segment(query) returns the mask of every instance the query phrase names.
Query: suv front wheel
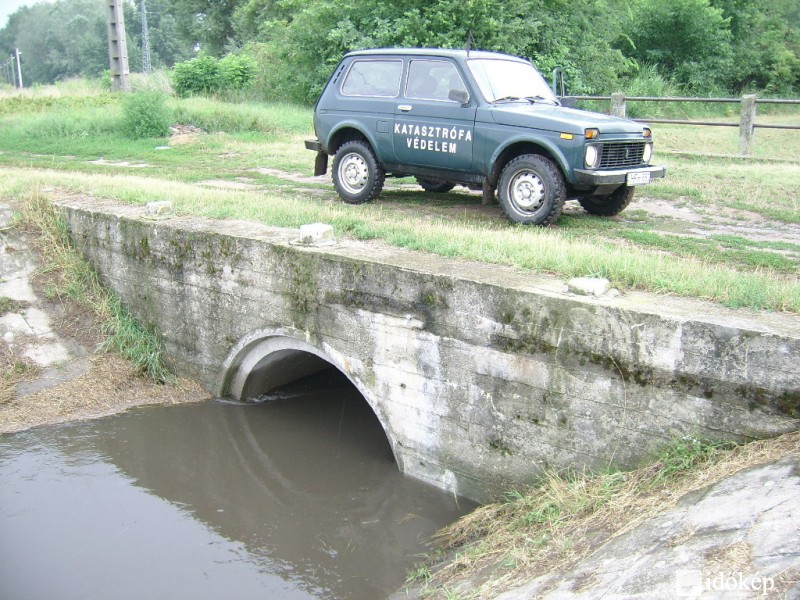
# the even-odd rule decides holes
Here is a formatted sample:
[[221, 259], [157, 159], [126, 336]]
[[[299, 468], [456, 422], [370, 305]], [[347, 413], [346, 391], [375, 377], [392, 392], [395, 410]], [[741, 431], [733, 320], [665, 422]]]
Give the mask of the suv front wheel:
[[498, 194], [500, 203], [509, 219], [518, 223], [542, 225], [551, 225], [559, 218], [565, 202], [566, 194], [564, 180], [559, 170], [551, 160], [540, 155], [528, 154], [519, 156], [508, 163], [502, 171], [498, 184]]
[[385, 172], [378, 162], [369, 144], [361, 141], [350, 141], [341, 145], [336, 152], [333, 163], [333, 182], [338, 193], [345, 202], [352, 204], [360, 204], [374, 199], [380, 194], [385, 180]]

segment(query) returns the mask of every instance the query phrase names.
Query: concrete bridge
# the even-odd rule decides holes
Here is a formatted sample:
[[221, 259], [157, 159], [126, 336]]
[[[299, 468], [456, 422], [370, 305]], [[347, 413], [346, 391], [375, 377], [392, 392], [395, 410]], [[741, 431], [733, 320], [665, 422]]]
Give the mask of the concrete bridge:
[[443, 259], [370, 242], [342, 241], [330, 247], [310, 248], [292, 245], [299, 232], [248, 223], [187, 217], [149, 216], [146, 208], [84, 199], [59, 203], [76, 243], [133, 314], [162, 333], [171, 363], [179, 373], [195, 378], [216, 395], [248, 399], [331, 365], [345, 374], [377, 414], [402, 472], [479, 501], [530, 481], [546, 467], [635, 467], [673, 438], [686, 435], [739, 440], [770, 436], [797, 428], [800, 405], [800, 320], [796, 316], [732, 311], [707, 303], [630, 293], [615, 297], [587, 297], [568, 293], [563, 282], [497, 266]]

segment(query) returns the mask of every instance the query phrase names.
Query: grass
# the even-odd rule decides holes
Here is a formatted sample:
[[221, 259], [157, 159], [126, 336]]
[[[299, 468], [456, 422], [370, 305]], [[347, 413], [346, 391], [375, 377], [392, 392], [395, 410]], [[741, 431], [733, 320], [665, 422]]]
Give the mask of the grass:
[[794, 277], [769, 270], [752, 271], [690, 257], [683, 257], [638, 247], [629, 242], [615, 242], [603, 232], [585, 238], [570, 231], [546, 230], [507, 225], [502, 219], [487, 221], [467, 216], [451, 220], [443, 217], [409, 218], [407, 209], [390, 195], [383, 201], [371, 205], [354, 207], [338, 202], [331, 193], [325, 200], [305, 197], [293, 191], [276, 188], [269, 192], [212, 190], [177, 182], [170, 182], [138, 176], [89, 175], [40, 170], [0, 168], [0, 194], [14, 196], [32, 188], [59, 186], [69, 194], [93, 194], [126, 202], [141, 204], [158, 199], [172, 200], [179, 212], [215, 218], [235, 218], [294, 228], [306, 223], [321, 221], [332, 224], [338, 235], [362, 239], [380, 239], [392, 245], [448, 256], [513, 266], [528, 270], [568, 277], [590, 275], [607, 277], [618, 287], [706, 298], [734, 306], [800, 312], [800, 285]]
[[0, 296], [0, 318], [6, 314], [11, 312], [15, 312], [21, 309], [27, 304], [4, 296]]
[[[672, 216], [661, 217], [633, 208], [615, 219], [594, 218], [577, 211], [567, 212], [555, 228], [545, 230], [509, 225], [498, 207], [482, 208], [478, 195], [462, 193], [435, 195], [390, 186], [373, 204], [352, 207], [339, 201], [329, 182], [293, 181], [266, 169], [309, 176], [314, 157], [303, 148], [302, 139], [311, 133], [311, 109], [284, 105], [234, 104], [203, 98], [168, 100], [177, 121], [209, 131], [182, 145], [167, 145], [167, 139], [128, 141], [118, 134], [120, 111], [117, 97], [97, 91], [94, 95], [34, 95], [22, 110], [17, 96], [0, 97], [0, 195], [21, 196], [38, 187], [55, 189], [57, 193], [95, 195], [132, 203], [169, 198], [182, 213], [219, 218], [241, 218], [289, 228], [316, 221], [332, 223], [338, 236], [382, 240], [389, 244], [447, 256], [500, 264], [563, 277], [594, 275], [608, 277], [616, 287], [708, 299], [734, 307], [800, 312], [800, 248], [790, 240], [754, 239], [739, 231], [759, 219], [773, 229], [800, 223], [800, 168], [794, 163], [670, 154], [679, 147], [716, 149], [722, 142], [715, 136], [729, 133], [710, 128], [656, 129], [657, 161], [667, 165], [669, 176], [639, 191], [644, 206], [656, 201], [694, 212], [701, 222], [686, 223]], [[790, 157], [800, 155], [800, 142], [785, 132], [764, 131], [764, 140], [780, 134], [782, 143], [769, 142], [764, 152]], [[227, 182], [253, 190], [210, 189], [206, 182]], [[713, 227], [723, 219], [728, 229], [719, 231]], [[792, 115], [768, 116], [783, 121]], [[757, 149], [763, 136], [757, 132]]]
[[124, 358], [130, 361], [139, 372], [158, 382], [173, 381], [174, 377], [164, 363], [163, 345], [156, 333], [142, 326], [123, 308], [119, 299], [103, 285], [95, 271], [80, 255], [72, 244], [66, 225], [56, 214], [50, 202], [40, 194], [33, 192], [25, 199], [21, 223], [36, 232], [36, 245], [47, 262], [42, 270], [51, 274], [53, 282], [46, 291], [52, 297], [65, 297], [91, 309], [101, 317], [106, 338], [100, 349], [114, 349]]
[[651, 465], [626, 473], [549, 472], [531, 489], [510, 492], [504, 501], [482, 506], [438, 533], [437, 538], [443, 549], [415, 567], [406, 583], [420, 588], [423, 598], [448, 598], [454, 589], [461, 591], [461, 598], [478, 600], [492, 597], [525, 581], [550, 572], [563, 572], [614, 538], [631, 530], [646, 520], [673, 507], [686, 493], [706, 487], [744, 468], [776, 459], [800, 447], [800, 433], [795, 432], [773, 440], [755, 442], [740, 446], [690, 438], [676, 440], [665, 448]]

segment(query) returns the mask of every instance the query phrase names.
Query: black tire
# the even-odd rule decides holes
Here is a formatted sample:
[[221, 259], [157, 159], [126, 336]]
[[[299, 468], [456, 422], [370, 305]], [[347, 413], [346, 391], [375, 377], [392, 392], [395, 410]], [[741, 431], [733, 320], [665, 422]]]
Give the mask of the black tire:
[[360, 204], [374, 199], [379, 195], [383, 187], [385, 179], [385, 172], [378, 162], [369, 144], [361, 141], [349, 141], [339, 147], [334, 157], [333, 164], [333, 181], [337, 192], [344, 201], [351, 204]]
[[587, 196], [578, 198], [578, 201], [587, 213], [599, 216], [612, 216], [618, 214], [628, 206], [634, 197], [635, 187], [630, 187], [624, 184], [609, 195], [601, 196]]
[[502, 171], [497, 188], [500, 203], [509, 220], [519, 223], [545, 226], [552, 225], [560, 215], [566, 199], [566, 190], [564, 180], [559, 170], [551, 160], [540, 155], [526, 154], [511, 160]]
[[452, 190], [456, 185], [439, 180], [423, 178], [418, 176], [414, 176], [418, 183], [425, 191], [435, 193], [446, 193]]

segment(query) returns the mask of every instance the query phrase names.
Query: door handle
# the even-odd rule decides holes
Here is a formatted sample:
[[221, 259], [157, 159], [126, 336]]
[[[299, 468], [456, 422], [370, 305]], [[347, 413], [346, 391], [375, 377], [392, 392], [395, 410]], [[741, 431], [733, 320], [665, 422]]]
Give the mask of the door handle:
[[398, 109], [403, 112], [407, 112], [412, 110], [412, 105], [403, 104], [399, 105], [398, 104]]

